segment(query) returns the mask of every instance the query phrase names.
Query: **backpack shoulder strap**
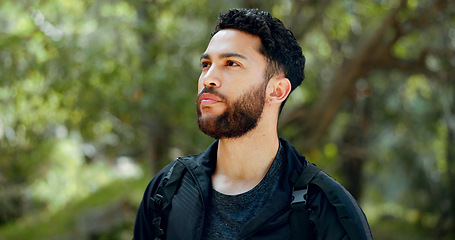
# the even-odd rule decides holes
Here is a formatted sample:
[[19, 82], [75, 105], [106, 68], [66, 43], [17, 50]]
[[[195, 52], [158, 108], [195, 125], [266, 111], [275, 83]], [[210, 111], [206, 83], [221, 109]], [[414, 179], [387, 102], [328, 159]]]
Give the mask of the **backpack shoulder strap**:
[[169, 213], [172, 199], [176, 192], [183, 176], [186, 170], [186, 166], [178, 160], [177, 160], [163, 178], [160, 183], [154, 196], [150, 197], [153, 202], [152, 206], [153, 212], [153, 218], [152, 223], [155, 230], [155, 240], [164, 239], [165, 233], [165, 228], [167, 225], [167, 217]]
[[306, 208], [306, 202], [308, 190], [308, 186], [312, 179], [322, 170], [313, 164], [308, 164], [300, 174], [299, 176], [295, 175], [291, 181], [294, 182], [293, 197], [292, 197], [290, 222], [291, 232], [291, 239], [313, 239], [312, 232], [312, 224], [309, 218], [310, 217], [311, 209]]
[[327, 198], [330, 204], [335, 207], [339, 221], [343, 227], [350, 239], [364, 239], [366, 240], [373, 239], [368, 223], [364, 214], [357, 202], [347, 190], [339, 183], [327, 174], [313, 164], [308, 164], [298, 177], [292, 178], [296, 180], [294, 185], [291, 218], [290, 217], [291, 233], [292, 239], [313, 239], [313, 224], [310, 220], [311, 209], [305, 205], [309, 186], [315, 186], [319, 188]]
[[300, 174], [298, 178], [296, 179], [293, 190], [293, 194], [292, 203], [293, 205], [298, 203], [303, 202], [303, 204], [306, 204], [306, 196], [308, 189], [308, 185], [310, 181], [322, 170], [313, 164], [308, 164]]
[[317, 186], [323, 191], [331, 205], [335, 207], [339, 221], [351, 239], [364, 239], [366, 240], [373, 239], [370, 228], [364, 213], [354, 198], [344, 187], [322, 170], [320, 174], [312, 180], [310, 184], [313, 184]]

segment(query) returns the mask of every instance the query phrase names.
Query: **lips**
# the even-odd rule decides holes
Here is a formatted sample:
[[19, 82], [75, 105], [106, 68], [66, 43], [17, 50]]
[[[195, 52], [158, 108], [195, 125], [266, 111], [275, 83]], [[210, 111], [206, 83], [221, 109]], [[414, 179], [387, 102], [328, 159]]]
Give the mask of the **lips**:
[[200, 106], [203, 107], [215, 104], [222, 101], [221, 100], [221, 99], [215, 95], [208, 93], [204, 93], [199, 96], [199, 98]]

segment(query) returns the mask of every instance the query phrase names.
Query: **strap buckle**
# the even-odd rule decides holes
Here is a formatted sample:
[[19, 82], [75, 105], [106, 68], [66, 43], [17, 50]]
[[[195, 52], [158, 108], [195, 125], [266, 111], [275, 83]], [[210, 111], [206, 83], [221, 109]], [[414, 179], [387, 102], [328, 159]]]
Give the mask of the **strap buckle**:
[[292, 193], [292, 200], [291, 204], [295, 204], [298, 203], [303, 202], [303, 204], [306, 204], [307, 195], [308, 191], [308, 186], [305, 188], [300, 190], [296, 190], [294, 189]]
[[154, 210], [158, 210], [161, 211], [163, 201], [163, 197], [162, 195], [157, 193], [153, 198], [151, 197], [150, 197], [153, 202], [152, 207]]

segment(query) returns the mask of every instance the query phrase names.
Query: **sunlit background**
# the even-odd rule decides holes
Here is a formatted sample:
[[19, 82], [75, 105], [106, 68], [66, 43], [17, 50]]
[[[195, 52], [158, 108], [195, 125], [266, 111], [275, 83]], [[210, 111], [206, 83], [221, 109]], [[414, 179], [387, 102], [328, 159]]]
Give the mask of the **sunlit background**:
[[212, 1], [206, 0], [118, 0], [107, 1], [85, 0], [1, 0], [0, 5], [0, 239], [65, 239], [116, 240], [131, 239], [136, 212], [147, 183], [157, 171], [178, 156], [200, 153], [213, 141], [199, 132], [195, 119], [195, 100], [200, 69], [199, 58], [207, 44], [219, 13], [233, 7], [257, 8], [271, 12], [291, 28], [302, 46], [307, 60], [305, 81], [291, 96], [280, 119], [280, 135], [288, 139], [308, 158], [345, 185], [361, 204], [370, 222], [375, 239], [455, 239], [455, 83], [455, 2], [446, 0], [361, 0]]

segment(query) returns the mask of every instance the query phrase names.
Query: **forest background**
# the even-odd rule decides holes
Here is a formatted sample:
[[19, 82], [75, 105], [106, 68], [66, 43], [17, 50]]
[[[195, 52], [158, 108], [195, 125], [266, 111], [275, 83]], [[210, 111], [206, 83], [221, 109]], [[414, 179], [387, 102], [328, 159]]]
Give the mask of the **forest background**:
[[200, 69], [199, 57], [206, 47], [219, 13], [233, 7], [256, 8], [268, 11], [282, 20], [295, 34], [307, 59], [305, 81], [291, 96], [280, 120], [279, 135], [287, 138], [308, 158], [345, 185], [361, 204], [368, 218], [376, 239], [455, 239], [455, 53], [455, 2], [439, 0], [286, 0], [282, 1], [136, 0], [97, 1], [93, 0], [1, 0], [0, 5], [0, 239], [130, 239], [136, 212], [146, 185], [155, 172], [178, 156], [202, 152], [213, 140], [198, 131], [195, 116], [195, 100]]

